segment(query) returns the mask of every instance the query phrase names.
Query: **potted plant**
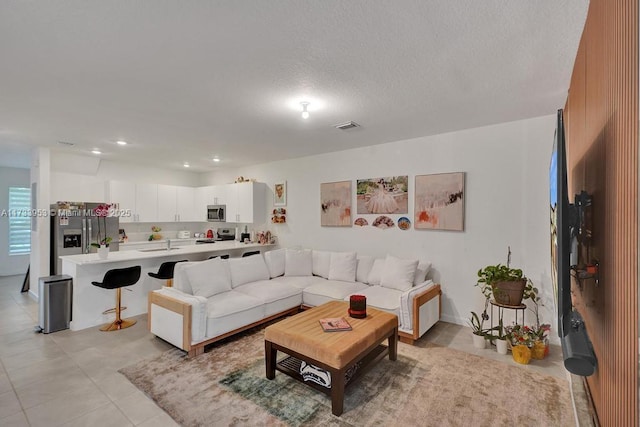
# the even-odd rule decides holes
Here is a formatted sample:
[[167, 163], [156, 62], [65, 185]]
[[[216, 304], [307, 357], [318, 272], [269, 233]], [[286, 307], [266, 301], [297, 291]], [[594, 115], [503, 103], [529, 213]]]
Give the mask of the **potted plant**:
[[497, 331], [497, 336], [495, 336], [496, 341], [496, 349], [499, 354], [506, 355], [508, 351], [508, 347], [507, 338], [504, 332], [503, 321], [502, 317], [499, 320], [499, 324], [496, 329]]
[[493, 295], [494, 300], [500, 304], [511, 306], [516, 306], [521, 305], [525, 288], [528, 282], [521, 269], [517, 269], [511, 268], [507, 265], [498, 264], [484, 267], [477, 272], [478, 277], [477, 284], [481, 287], [483, 294], [487, 297]]
[[472, 330], [473, 343], [474, 347], [482, 349], [486, 348], [486, 331], [483, 329], [484, 317], [483, 315], [481, 319], [476, 313], [472, 311], [470, 321], [469, 319], [469, 324]]
[[535, 339], [532, 330], [527, 326], [526, 326], [516, 324], [511, 326], [506, 327], [507, 336], [512, 348], [512, 355], [515, 362], [522, 364], [529, 364], [532, 356], [531, 348]]
[[[112, 206], [111, 204], [102, 204], [94, 209], [94, 215], [98, 217], [97, 220], [98, 229], [96, 239], [97, 237], [97, 242], [91, 244], [92, 247], [96, 247], [99, 258], [106, 259], [108, 255], [109, 251], [109, 245], [113, 239], [107, 235], [106, 217], [110, 215]], [[102, 229], [104, 229], [104, 238], [102, 235]], [[102, 219], [102, 227], [101, 224], [101, 217]]]
[[528, 304], [528, 308], [535, 314], [535, 325], [529, 327], [533, 336], [533, 341], [531, 346], [533, 359], [542, 359], [548, 355], [549, 349], [549, 345], [547, 335], [550, 330], [550, 324], [541, 324], [539, 316], [539, 308], [542, 304], [538, 295], [538, 290], [529, 279], [528, 279], [524, 292], [523, 299], [532, 304]]

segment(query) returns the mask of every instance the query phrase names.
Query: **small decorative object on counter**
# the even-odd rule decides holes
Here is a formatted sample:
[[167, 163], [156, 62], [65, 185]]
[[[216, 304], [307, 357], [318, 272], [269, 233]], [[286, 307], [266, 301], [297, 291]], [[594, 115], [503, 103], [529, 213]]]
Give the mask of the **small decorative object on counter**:
[[157, 234], [161, 231], [161, 227], [155, 226], [151, 226], [152, 234], [150, 235], [148, 240], [151, 241], [156, 240], [160, 240], [162, 239], [162, 235], [161, 234]]
[[350, 298], [350, 307], [348, 310], [350, 317], [361, 319], [367, 317], [366, 310], [366, 296], [362, 295], [351, 295]]
[[98, 255], [100, 259], [107, 259], [108, 257], [109, 251], [109, 247], [107, 246], [101, 245], [103, 246], [98, 247], [97, 250]]

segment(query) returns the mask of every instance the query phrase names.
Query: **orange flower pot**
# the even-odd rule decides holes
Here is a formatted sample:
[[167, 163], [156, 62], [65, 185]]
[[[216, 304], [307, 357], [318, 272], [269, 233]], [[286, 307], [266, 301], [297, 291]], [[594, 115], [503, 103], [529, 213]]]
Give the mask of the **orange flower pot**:
[[549, 350], [548, 341], [546, 340], [544, 341], [538, 341], [534, 342], [534, 345], [531, 350], [531, 357], [532, 359], [541, 360], [545, 358], [548, 354]]
[[515, 362], [522, 364], [529, 364], [532, 356], [532, 352], [530, 348], [525, 345], [516, 345], [512, 347], [512, 356]]

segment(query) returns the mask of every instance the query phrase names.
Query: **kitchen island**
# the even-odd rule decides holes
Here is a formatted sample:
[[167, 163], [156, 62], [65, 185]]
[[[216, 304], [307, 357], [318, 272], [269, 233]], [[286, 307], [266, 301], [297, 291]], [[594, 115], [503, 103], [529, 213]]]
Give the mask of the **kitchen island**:
[[92, 285], [92, 281], [101, 282], [108, 270], [140, 265], [142, 269], [141, 277], [135, 285], [123, 288], [122, 305], [128, 307], [121, 315], [125, 318], [147, 313], [147, 292], [161, 288], [165, 282], [149, 277], [148, 272], [157, 272], [162, 262], [183, 260], [194, 261], [204, 260], [211, 256], [228, 254], [232, 257], [239, 257], [245, 252], [252, 250], [264, 251], [273, 249], [273, 244], [242, 243], [234, 241], [219, 241], [212, 244], [204, 244], [175, 247], [168, 249], [166, 245], [139, 250], [132, 250], [111, 252], [106, 259], [100, 259], [97, 253], [89, 254], [61, 256], [62, 264], [62, 274], [70, 275], [73, 279], [71, 330], [79, 330], [107, 323], [113, 321], [114, 314], [102, 315], [104, 311], [115, 306], [115, 290], [105, 289]]

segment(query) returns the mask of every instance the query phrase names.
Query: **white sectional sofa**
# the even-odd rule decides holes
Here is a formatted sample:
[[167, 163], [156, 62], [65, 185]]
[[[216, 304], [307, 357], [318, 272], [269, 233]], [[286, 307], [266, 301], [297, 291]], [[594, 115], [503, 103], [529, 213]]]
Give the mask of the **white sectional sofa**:
[[175, 268], [173, 286], [149, 293], [148, 321], [150, 332], [189, 353], [189, 357], [201, 354], [206, 345], [270, 320], [333, 300], [348, 300], [352, 294], [366, 295], [367, 305], [399, 315], [399, 340], [412, 344], [439, 320], [441, 308], [441, 287], [426, 278], [431, 264], [424, 261], [401, 259], [389, 255], [383, 259], [364, 256], [358, 257], [355, 252], [338, 252], [292, 249], [280, 249], [253, 256], [224, 260], [217, 258], [205, 261], [178, 263]]

